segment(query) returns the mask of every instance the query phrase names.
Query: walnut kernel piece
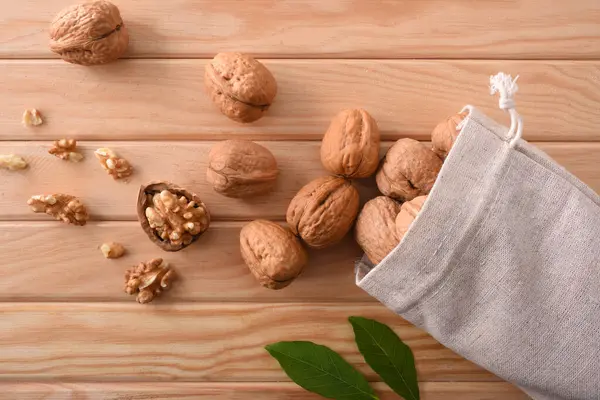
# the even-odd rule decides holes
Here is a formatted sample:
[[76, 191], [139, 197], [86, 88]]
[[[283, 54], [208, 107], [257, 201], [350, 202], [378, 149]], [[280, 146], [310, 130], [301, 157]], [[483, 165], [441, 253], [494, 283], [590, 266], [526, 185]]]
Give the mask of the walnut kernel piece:
[[27, 202], [31, 207], [32, 210], [37, 213], [45, 213], [52, 216], [57, 220], [76, 225], [81, 226], [85, 225], [89, 217], [86, 208], [79, 199], [74, 196], [65, 194], [54, 194], [50, 195], [36, 195], [31, 197]]
[[0, 155], [0, 168], [8, 169], [12, 171], [17, 170], [21, 170], [26, 169], [28, 165], [26, 161], [22, 157], [12, 154], [6, 155]]
[[120, 258], [125, 252], [124, 246], [119, 243], [113, 242], [108, 242], [110, 243], [105, 243], [100, 246], [100, 249], [103, 254], [105, 258], [112, 259]]
[[153, 182], [140, 188], [137, 210], [139, 221], [150, 239], [165, 251], [177, 251], [186, 247], [199, 238], [208, 228], [210, 221], [210, 216], [207, 208], [197, 195], [168, 182]]
[[28, 109], [24, 111], [22, 118], [22, 122], [25, 126], [29, 127], [34, 126], [38, 126], [40, 125], [44, 122], [40, 113], [37, 109]]
[[128, 161], [123, 158], [118, 157], [115, 152], [108, 148], [100, 148], [95, 151], [96, 158], [98, 158], [103, 168], [115, 179], [121, 179], [130, 176], [133, 172], [133, 168]]
[[78, 162], [83, 159], [83, 155], [76, 151], [76, 147], [77, 143], [75, 139], [61, 139], [57, 141], [54, 141], [53, 146], [47, 153], [54, 155], [60, 159], [69, 161]]
[[160, 258], [155, 258], [146, 263], [142, 262], [126, 271], [125, 276], [125, 293], [132, 295], [137, 294], [136, 298], [137, 302], [143, 304], [151, 302], [152, 300], [171, 287], [171, 283], [175, 278], [175, 274], [172, 268]]

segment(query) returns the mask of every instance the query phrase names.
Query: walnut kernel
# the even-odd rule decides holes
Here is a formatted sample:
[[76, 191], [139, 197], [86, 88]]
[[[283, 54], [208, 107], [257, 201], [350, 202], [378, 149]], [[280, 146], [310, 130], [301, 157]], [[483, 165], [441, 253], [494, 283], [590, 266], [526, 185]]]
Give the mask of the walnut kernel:
[[124, 246], [119, 243], [113, 242], [103, 243], [100, 247], [100, 249], [103, 254], [105, 258], [113, 259], [120, 258], [125, 252]]
[[0, 168], [2, 168], [14, 171], [15, 170], [21, 170], [27, 168], [28, 164], [22, 157], [12, 154], [6, 155], [0, 155]]
[[128, 161], [123, 158], [118, 157], [115, 152], [108, 148], [100, 148], [95, 151], [95, 154], [104, 169], [115, 179], [119, 179], [124, 178], [130, 176], [133, 172], [133, 168]]
[[45, 213], [52, 216], [57, 220], [81, 226], [85, 225], [89, 217], [86, 208], [79, 199], [74, 196], [65, 194], [53, 194], [51, 195], [36, 195], [31, 197], [27, 202], [31, 207], [32, 211], [39, 213]]
[[40, 125], [44, 122], [40, 113], [37, 109], [28, 109], [24, 111], [22, 118], [22, 122], [25, 126], [29, 127], [34, 126], [38, 126]]
[[126, 271], [125, 276], [125, 293], [132, 295], [137, 294], [136, 298], [137, 302], [143, 304], [151, 302], [152, 300], [171, 287], [171, 283], [175, 278], [175, 274], [172, 268], [160, 258], [155, 258], [146, 263], [142, 262]]
[[76, 151], [76, 147], [77, 143], [75, 139], [61, 139], [57, 141], [54, 141], [53, 146], [47, 153], [54, 155], [62, 160], [66, 160], [75, 162], [79, 162], [83, 159], [83, 155]]

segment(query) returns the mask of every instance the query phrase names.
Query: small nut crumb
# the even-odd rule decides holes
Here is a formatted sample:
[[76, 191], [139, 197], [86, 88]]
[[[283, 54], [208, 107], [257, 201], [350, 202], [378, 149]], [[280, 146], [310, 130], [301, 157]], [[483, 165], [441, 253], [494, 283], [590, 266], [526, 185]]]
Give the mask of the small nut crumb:
[[106, 148], [100, 148], [95, 151], [95, 155], [99, 160], [104, 169], [115, 179], [119, 179], [124, 178], [129, 176], [133, 173], [133, 169], [127, 160], [122, 158], [118, 157], [116, 153], [110, 149]]
[[35, 213], [45, 213], [52, 216], [56, 219], [63, 222], [81, 226], [85, 225], [89, 217], [86, 208], [79, 199], [74, 196], [65, 194], [55, 194], [51, 195], [36, 195], [31, 197], [27, 203]]
[[28, 127], [33, 126], [38, 126], [40, 125], [44, 122], [40, 113], [37, 109], [28, 109], [24, 111], [22, 118], [22, 122], [24, 125]]
[[0, 155], [0, 168], [8, 169], [12, 171], [17, 170], [21, 170], [27, 168], [28, 164], [22, 157], [12, 154], [6, 155]]
[[125, 293], [132, 295], [137, 294], [136, 298], [137, 302], [143, 304], [151, 302], [154, 298], [159, 296], [164, 291], [170, 289], [171, 283], [175, 278], [175, 274], [172, 268], [160, 258], [156, 258], [146, 263], [142, 262], [126, 271], [125, 276]]
[[120, 258], [125, 252], [124, 246], [119, 243], [113, 242], [108, 242], [110, 243], [105, 243], [100, 246], [100, 249], [103, 254], [105, 258], [113, 259]]
[[75, 139], [61, 139], [54, 142], [52, 148], [48, 152], [63, 160], [78, 162], [83, 159], [83, 155], [76, 151], [76, 147], [77, 143]]

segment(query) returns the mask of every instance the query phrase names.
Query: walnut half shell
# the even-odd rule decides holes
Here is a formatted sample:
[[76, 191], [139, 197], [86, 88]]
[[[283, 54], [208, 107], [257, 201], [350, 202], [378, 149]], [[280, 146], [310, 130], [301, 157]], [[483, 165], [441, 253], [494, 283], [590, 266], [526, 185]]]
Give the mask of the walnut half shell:
[[195, 241], [209, 228], [210, 216], [206, 206], [197, 195], [169, 182], [152, 182], [146, 185], [141, 186], [138, 197], [137, 210], [138, 218], [143, 229], [151, 240], [165, 251], [178, 251], [186, 247]]

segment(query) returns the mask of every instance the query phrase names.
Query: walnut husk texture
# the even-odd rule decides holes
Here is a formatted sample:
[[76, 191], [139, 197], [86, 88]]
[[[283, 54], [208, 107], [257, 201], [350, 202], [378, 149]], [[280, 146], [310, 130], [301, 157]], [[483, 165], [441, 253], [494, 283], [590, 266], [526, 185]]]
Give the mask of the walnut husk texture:
[[408, 202], [403, 203], [400, 211], [397, 216], [395, 221], [397, 234], [400, 240], [404, 237], [410, 227], [421, 210], [428, 196], [420, 196]]
[[292, 200], [287, 210], [286, 219], [293, 233], [297, 235], [309, 246], [315, 248], [324, 248], [339, 242], [351, 228], [356, 218], [359, 208], [359, 193], [349, 180], [339, 177], [327, 176], [313, 180], [302, 188]]
[[207, 65], [205, 71], [205, 86], [210, 97], [224, 115], [238, 122], [247, 123], [260, 119], [267, 111], [275, 99], [277, 92], [277, 84], [271, 72], [262, 64], [249, 55], [240, 53], [219, 53]]
[[432, 132], [432, 149], [440, 158], [445, 159], [453, 146], [460, 132], [457, 128], [460, 123], [468, 116], [468, 112], [467, 111], [450, 116], [438, 124]]
[[101, 0], [92, 2], [70, 6], [60, 11], [52, 22], [50, 30], [50, 49], [64, 60], [71, 63], [83, 65], [94, 65], [107, 63], [115, 60], [124, 54], [128, 47], [129, 37], [118, 8], [109, 1]]
[[210, 152], [207, 173], [207, 179], [215, 191], [227, 197], [240, 198], [247, 198], [267, 193], [273, 189], [279, 172], [276, 159], [268, 149], [254, 142], [246, 140], [227, 140], [214, 145]]
[[260, 284], [270, 289], [281, 289], [289, 285], [302, 271], [307, 264], [308, 256], [298, 238], [287, 228], [266, 220], [256, 220], [249, 223], [242, 228], [240, 235], [240, 249], [242, 257], [250, 270]]
[[364, 178], [372, 175], [377, 169], [379, 162], [380, 133], [376, 121], [363, 109], [349, 109], [341, 112], [334, 117], [322, 141], [321, 148], [321, 160], [324, 167], [333, 174], [351, 178]]
[[27, 203], [35, 213], [45, 213], [53, 217], [57, 220], [67, 223], [82, 226], [86, 224], [89, 217], [86, 207], [83, 204], [77, 197], [71, 195], [56, 193], [58, 194], [40, 195], [32, 196]]
[[372, 263], [378, 264], [397, 246], [400, 241], [397, 233], [396, 224], [396, 218], [401, 209], [401, 204], [398, 202], [385, 196], [379, 196], [367, 202], [361, 211], [358, 217], [355, 228], [355, 238], [357, 242]]
[[418, 196], [428, 194], [432, 188], [442, 166], [442, 160], [424, 144], [412, 139], [405, 138], [397, 141], [388, 151], [381, 163], [376, 176], [377, 185], [382, 194], [400, 201], [408, 201]]
[[160, 258], [156, 258], [144, 263], [144, 261], [126, 271], [125, 276], [125, 285], [124, 289], [127, 294], [136, 295], [136, 301], [141, 304], [145, 304], [150, 302], [160, 295], [165, 291], [170, 289], [175, 276], [173, 269]]

